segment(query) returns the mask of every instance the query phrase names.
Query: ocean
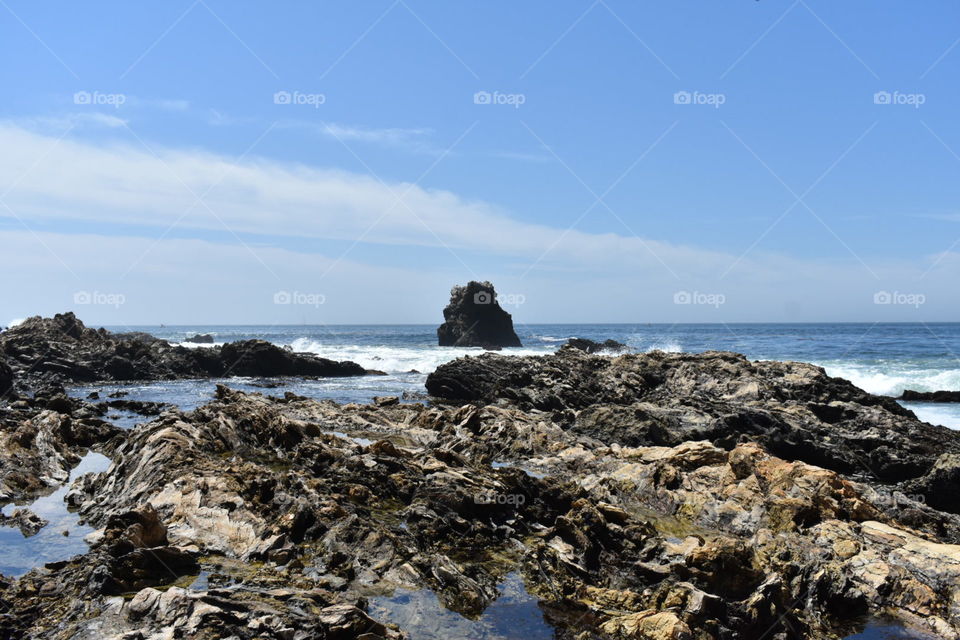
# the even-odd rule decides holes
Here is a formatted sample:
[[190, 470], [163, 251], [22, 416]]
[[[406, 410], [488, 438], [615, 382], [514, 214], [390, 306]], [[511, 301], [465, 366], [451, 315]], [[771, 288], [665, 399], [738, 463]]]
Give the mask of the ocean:
[[[637, 351], [701, 352], [710, 349], [736, 351], [756, 360], [792, 360], [814, 363], [872, 393], [897, 396], [905, 389], [924, 391], [960, 389], [960, 323], [880, 323], [758, 324], [555, 324], [518, 325], [516, 329], [525, 347], [503, 349], [502, 354], [528, 355], [552, 353], [570, 337], [619, 340]], [[424, 391], [425, 377], [439, 365], [463, 355], [481, 353], [481, 349], [437, 347], [435, 325], [288, 325], [274, 326], [167, 326], [107, 327], [115, 331], [143, 331], [175, 343], [182, 343], [190, 334], [211, 333], [217, 344], [255, 338], [333, 359], [355, 361], [367, 368], [387, 372], [386, 376], [296, 382], [284, 388], [306, 396], [332, 399], [342, 402], [365, 402], [378, 395], [413, 395]], [[131, 399], [166, 401], [188, 410], [212, 398], [215, 381], [178, 381], [127, 385], [93, 385], [99, 389], [125, 388]], [[960, 430], [960, 404], [904, 403], [923, 420]], [[232, 386], [263, 390], [245, 379], [232, 379]], [[77, 395], [88, 387], [74, 389]]]

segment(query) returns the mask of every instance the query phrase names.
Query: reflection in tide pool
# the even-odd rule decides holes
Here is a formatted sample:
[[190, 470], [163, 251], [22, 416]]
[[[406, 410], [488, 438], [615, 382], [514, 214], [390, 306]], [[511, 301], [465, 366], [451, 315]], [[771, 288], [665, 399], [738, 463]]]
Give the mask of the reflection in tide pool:
[[843, 640], [940, 640], [940, 636], [918, 630], [908, 629], [904, 627], [898, 622], [886, 619], [876, 618], [868, 621], [862, 632], [848, 636]]
[[510, 573], [498, 587], [501, 594], [483, 613], [477, 620], [471, 620], [443, 607], [435, 594], [429, 590], [410, 591], [398, 589], [391, 597], [371, 597], [368, 609], [374, 619], [398, 625], [412, 640], [552, 640], [555, 636], [553, 629], [545, 620], [536, 599], [527, 592], [518, 573]]
[[[328, 378], [315, 380], [296, 378], [254, 378], [236, 377], [223, 379], [158, 381], [80, 385], [67, 388], [70, 397], [83, 398], [96, 390], [105, 401], [111, 394], [121, 393], [124, 400], [167, 403], [174, 405], [182, 411], [191, 411], [214, 400], [216, 384], [223, 384], [232, 389], [281, 397], [287, 392], [319, 400], [329, 399], [341, 403], [370, 403], [374, 396], [413, 394], [423, 394], [426, 374], [412, 373], [404, 373], [383, 376], [377, 375], [343, 378]], [[152, 417], [123, 416], [119, 410], [111, 409], [110, 413], [122, 415], [118, 425], [124, 428], [132, 427], [134, 423], [151, 421]]]
[[101, 472], [109, 468], [111, 462], [108, 457], [92, 452], [84, 456], [78, 466], [72, 470], [69, 480], [51, 494], [40, 498], [27, 505], [5, 505], [1, 511], [9, 517], [18, 508], [26, 507], [49, 523], [34, 536], [25, 538], [17, 527], [0, 527], [0, 573], [9, 576], [19, 577], [32, 569], [48, 563], [67, 559], [89, 551], [83, 538], [95, 529], [80, 523], [79, 515], [68, 510], [64, 499], [73, 481], [85, 473]]

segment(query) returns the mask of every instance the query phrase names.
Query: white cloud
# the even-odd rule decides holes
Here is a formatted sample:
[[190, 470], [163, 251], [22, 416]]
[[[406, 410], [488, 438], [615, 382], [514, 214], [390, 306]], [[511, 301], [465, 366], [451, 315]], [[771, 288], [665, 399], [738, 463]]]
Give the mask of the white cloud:
[[76, 112], [56, 115], [22, 118], [15, 120], [16, 125], [24, 130], [35, 131], [42, 134], [62, 135], [70, 129], [97, 128], [120, 128], [125, 126], [129, 121], [111, 113], [95, 112]]
[[[870, 264], [878, 279], [856, 261], [826, 262], [753, 252], [721, 279], [738, 257], [729, 253], [635, 237], [564, 229], [580, 212], [571, 212], [551, 226], [520, 221], [495, 205], [405, 183], [383, 184], [369, 176], [254, 158], [240, 163], [213, 153], [156, 148], [159, 158], [137, 144], [96, 144], [34, 132], [9, 122], [0, 126], [0, 173], [13, 188], [3, 199], [27, 225], [58, 223], [62, 228], [145, 229], [132, 238], [91, 234], [0, 232], [0, 272], [19, 274], [5, 290], [0, 316], [13, 317], [63, 310], [77, 290], [123, 293], [127, 302], [121, 309], [90, 308], [96, 314], [123, 317], [123, 322], [295, 322], [432, 321], [452, 284], [476, 277], [493, 279], [502, 291], [523, 294], [528, 302], [517, 316], [520, 321], [596, 321], [903, 320], [953, 317], [959, 310], [952, 291], [959, 265], [954, 255], [945, 256], [926, 276], [922, 272], [937, 259]], [[339, 263], [328, 255], [266, 246], [249, 249], [236, 243], [220, 244], [176, 237], [185, 233], [207, 238], [226, 229], [274, 244], [277, 236], [289, 236], [284, 246], [303, 246], [302, 238], [339, 240], [334, 257], [359, 239], [362, 245], [412, 246], [417, 264], [388, 250], [375, 252], [377, 266], [353, 260], [360, 249]], [[276, 309], [269, 298], [277, 288], [322, 293], [329, 302], [321, 309]], [[874, 306], [873, 294], [880, 290], [923, 293], [928, 303], [921, 309]], [[724, 293], [726, 304], [718, 309], [673, 305], [674, 292]], [[173, 224], [178, 232], [155, 242]]]
[[332, 123], [328, 123], [324, 125], [313, 125], [315, 129], [321, 133], [337, 139], [349, 141], [358, 141], [372, 143], [398, 145], [421, 144], [420, 139], [431, 132], [427, 129], [381, 128], [372, 128]]

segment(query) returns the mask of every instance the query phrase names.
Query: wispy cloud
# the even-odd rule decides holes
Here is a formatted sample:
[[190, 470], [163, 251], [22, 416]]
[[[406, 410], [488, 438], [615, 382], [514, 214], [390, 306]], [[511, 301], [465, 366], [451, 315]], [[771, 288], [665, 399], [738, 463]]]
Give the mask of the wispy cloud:
[[128, 120], [111, 113], [95, 112], [76, 112], [45, 116], [35, 116], [15, 119], [11, 122], [23, 129], [43, 134], [63, 131], [73, 128], [121, 128], [127, 124]]
[[[379, 289], [396, 289], [398, 307], [410, 282], [447, 289], [451, 281], [492, 276], [509, 290], [543, 295], [538, 312], [542, 320], [699, 319], [704, 317], [680, 316], [671, 296], [677, 291], [723, 292], [729, 302], [722, 310], [724, 320], [784, 319], [777, 315], [755, 313], [758, 308], [790, 309], [789, 319], [805, 319], [793, 311], [805, 300], [818, 300], [807, 319], [824, 319], [822, 309], [836, 310], [835, 319], [872, 318], [878, 311], [872, 300], [877, 289], [923, 292], [933, 302], [940, 291], [952, 291], [957, 262], [952, 255], [908, 261], [872, 265], [883, 281], [865, 275], [860, 264], [797, 259], [783, 255], [755, 253], [745, 259], [721, 282], [717, 279], [737, 258], [728, 252], [613, 233], [595, 233], [529, 222], [491, 203], [463, 198], [455, 193], [402, 182], [384, 183], [371, 176], [250, 157], [241, 162], [214, 153], [156, 147], [156, 156], [133, 138], [129, 144], [97, 144], [69, 136], [62, 140], [9, 122], [0, 124], [0, 175], [21, 176], [3, 200], [11, 209], [0, 215], [38, 228], [38, 236], [24, 235], [19, 225], [0, 232], [2, 246], [18, 248], [13, 260], [20, 272], [59, 271], [65, 262], [80, 279], [104, 282], [102, 292], [132, 264], [131, 280], [122, 285], [142, 295], [161, 287], [151, 279], [162, 273], [177, 281], [162, 288], [172, 297], [190, 272], [206, 274], [190, 287], [207, 291], [230, 282], [238, 296], [249, 283], [266, 293], [288, 276], [301, 288], [325, 272], [338, 273], [355, 253], [338, 262], [346, 246], [410, 246], [414, 251], [356, 251], [381, 266], [365, 274], [357, 262], [341, 283], [343, 290], [380, 301]], [[100, 229], [106, 235], [97, 240], [64, 231], [53, 238], [42, 231], [54, 225], [61, 230]], [[331, 257], [304, 251], [305, 239], [328, 239]], [[30, 285], [41, 289], [52, 280], [38, 277]], [[26, 290], [17, 292], [24, 300], [40, 301]], [[356, 292], [359, 282], [370, 282], [369, 292]], [[341, 321], [361, 320], [365, 316], [344, 314]], [[897, 307], [880, 312], [913, 313]], [[35, 246], [21, 251], [27, 236]], [[20, 309], [9, 309], [7, 316], [22, 315]], [[241, 235], [250, 247], [236, 242]], [[433, 266], [448, 265], [442, 273]]]

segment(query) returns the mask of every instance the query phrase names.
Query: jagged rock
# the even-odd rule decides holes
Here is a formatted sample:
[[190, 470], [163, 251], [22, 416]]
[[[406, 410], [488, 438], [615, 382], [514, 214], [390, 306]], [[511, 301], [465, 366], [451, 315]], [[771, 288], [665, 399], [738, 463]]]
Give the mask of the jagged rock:
[[263, 340], [248, 340], [225, 344], [219, 349], [224, 369], [222, 375], [262, 377], [277, 376], [305, 376], [328, 377], [362, 376], [367, 374], [366, 370], [358, 364], [347, 361], [339, 362], [317, 357], [309, 354], [291, 352]]
[[489, 282], [470, 281], [466, 286], [455, 286], [451, 291], [450, 301], [443, 312], [445, 321], [437, 330], [440, 346], [480, 347], [489, 348], [518, 347], [522, 345], [514, 330], [511, 315], [503, 310], [497, 300], [493, 285]]
[[215, 341], [213, 336], [209, 334], [197, 334], [195, 335], [186, 337], [184, 341], [189, 343], [196, 344], [213, 344]]
[[561, 348], [568, 348], [577, 349], [592, 354], [604, 352], [608, 354], [629, 352], [630, 348], [626, 344], [610, 339], [608, 339], [601, 343], [589, 339], [579, 338], [570, 338]]
[[173, 345], [144, 333], [116, 333], [88, 328], [70, 312], [49, 318], [33, 317], [0, 335], [0, 351], [17, 375], [18, 382], [36, 387], [53, 382], [85, 382], [115, 380], [141, 380], [238, 376], [356, 376], [368, 374], [363, 368], [353, 362], [338, 362], [303, 353], [294, 353], [260, 340], [252, 340], [232, 343], [219, 347], [196, 349]]
[[922, 402], [951, 403], [960, 402], [960, 391], [942, 391], [924, 392], [909, 390], [904, 390], [899, 399], [905, 401]]
[[[402, 404], [391, 397], [363, 405], [311, 400], [289, 392], [277, 399], [218, 386], [214, 401], [189, 413], [171, 409], [99, 444], [114, 462], [104, 473], [84, 475], [71, 486], [67, 500], [94, 529], [90, 552], [40, 567], [15, 580], [0, 579], [0, 638], [93, 640], [174, 637], [401, 639], [406, 634], [388, 625], [364, 596], [432, 592], [441, 605], [473, 622], [498, 598], [505, 575], [517, 572], [559, 637], [724, 639], [843, 637], [865, 615], [881, 612], [911, 617], [942, 638], [960, 638], [960, 517], [928, 494], [956, 495], [958, 453], [950, 433], [921, 423], [891, 400], [872, 396], [807, 364], [753, 362], [727, 353], [602, 356], [567, 347], [555, 356], [517, 359], [491, 355], [457, 361], [429, 383], [475, 395], [475, 403]], [[79, 457], [78, 440], [96, 431], [86, 402], [63, 399], [55, 382], [17, 408], [0, 408], [0, 493], [9, 498], [17, 473], [44, 488], [61, 484]], [[409, 635], [418, 638], [418, 615], [411, 615]], [[875, 474], [851, 463], [861, 457]]]
[[[426, 387], [432, 396], [446, 401], [492, 403], [525, 409], [559, 412], [574, 432], [619, 445], [675, 445], [688, 440], [707, 440], [729, 449], [744, 438], [762, 443], [770, 452], [788, 459], [797, 459], [847, 474], [871, 478], [886, 483], [904, 483], [925, 476], [942, 452], [960, 453], [960, 432], [925, 424], [891, 398], [870, 395], [843, 379], [828, 377], [821, 368], [803, 363], [751, 362], [741, 355], [725, 352], [682, 354], [657, 352], [610, 357], [588, 354], [577, 349], [562, 349], [554, 355], [514, 358], [490, 354], [459, 359], [441, 366], [427, 378]], [[937, 486], [953, 495], [960, 493], [960, 478], [941, 474]], [[929, 483], [917, 485], [927, 498], [937, 500]]]
[[[26, 507], [14, 510], [13, 514], [2, 523], [6, 526], [14, 526], [18, 527], [25, 538], [31, 537], [39, 532], [39, 531], [50, 522], [42, 518]], [[4, 517], [0, 515], [0, 522], [4, 521]]]

